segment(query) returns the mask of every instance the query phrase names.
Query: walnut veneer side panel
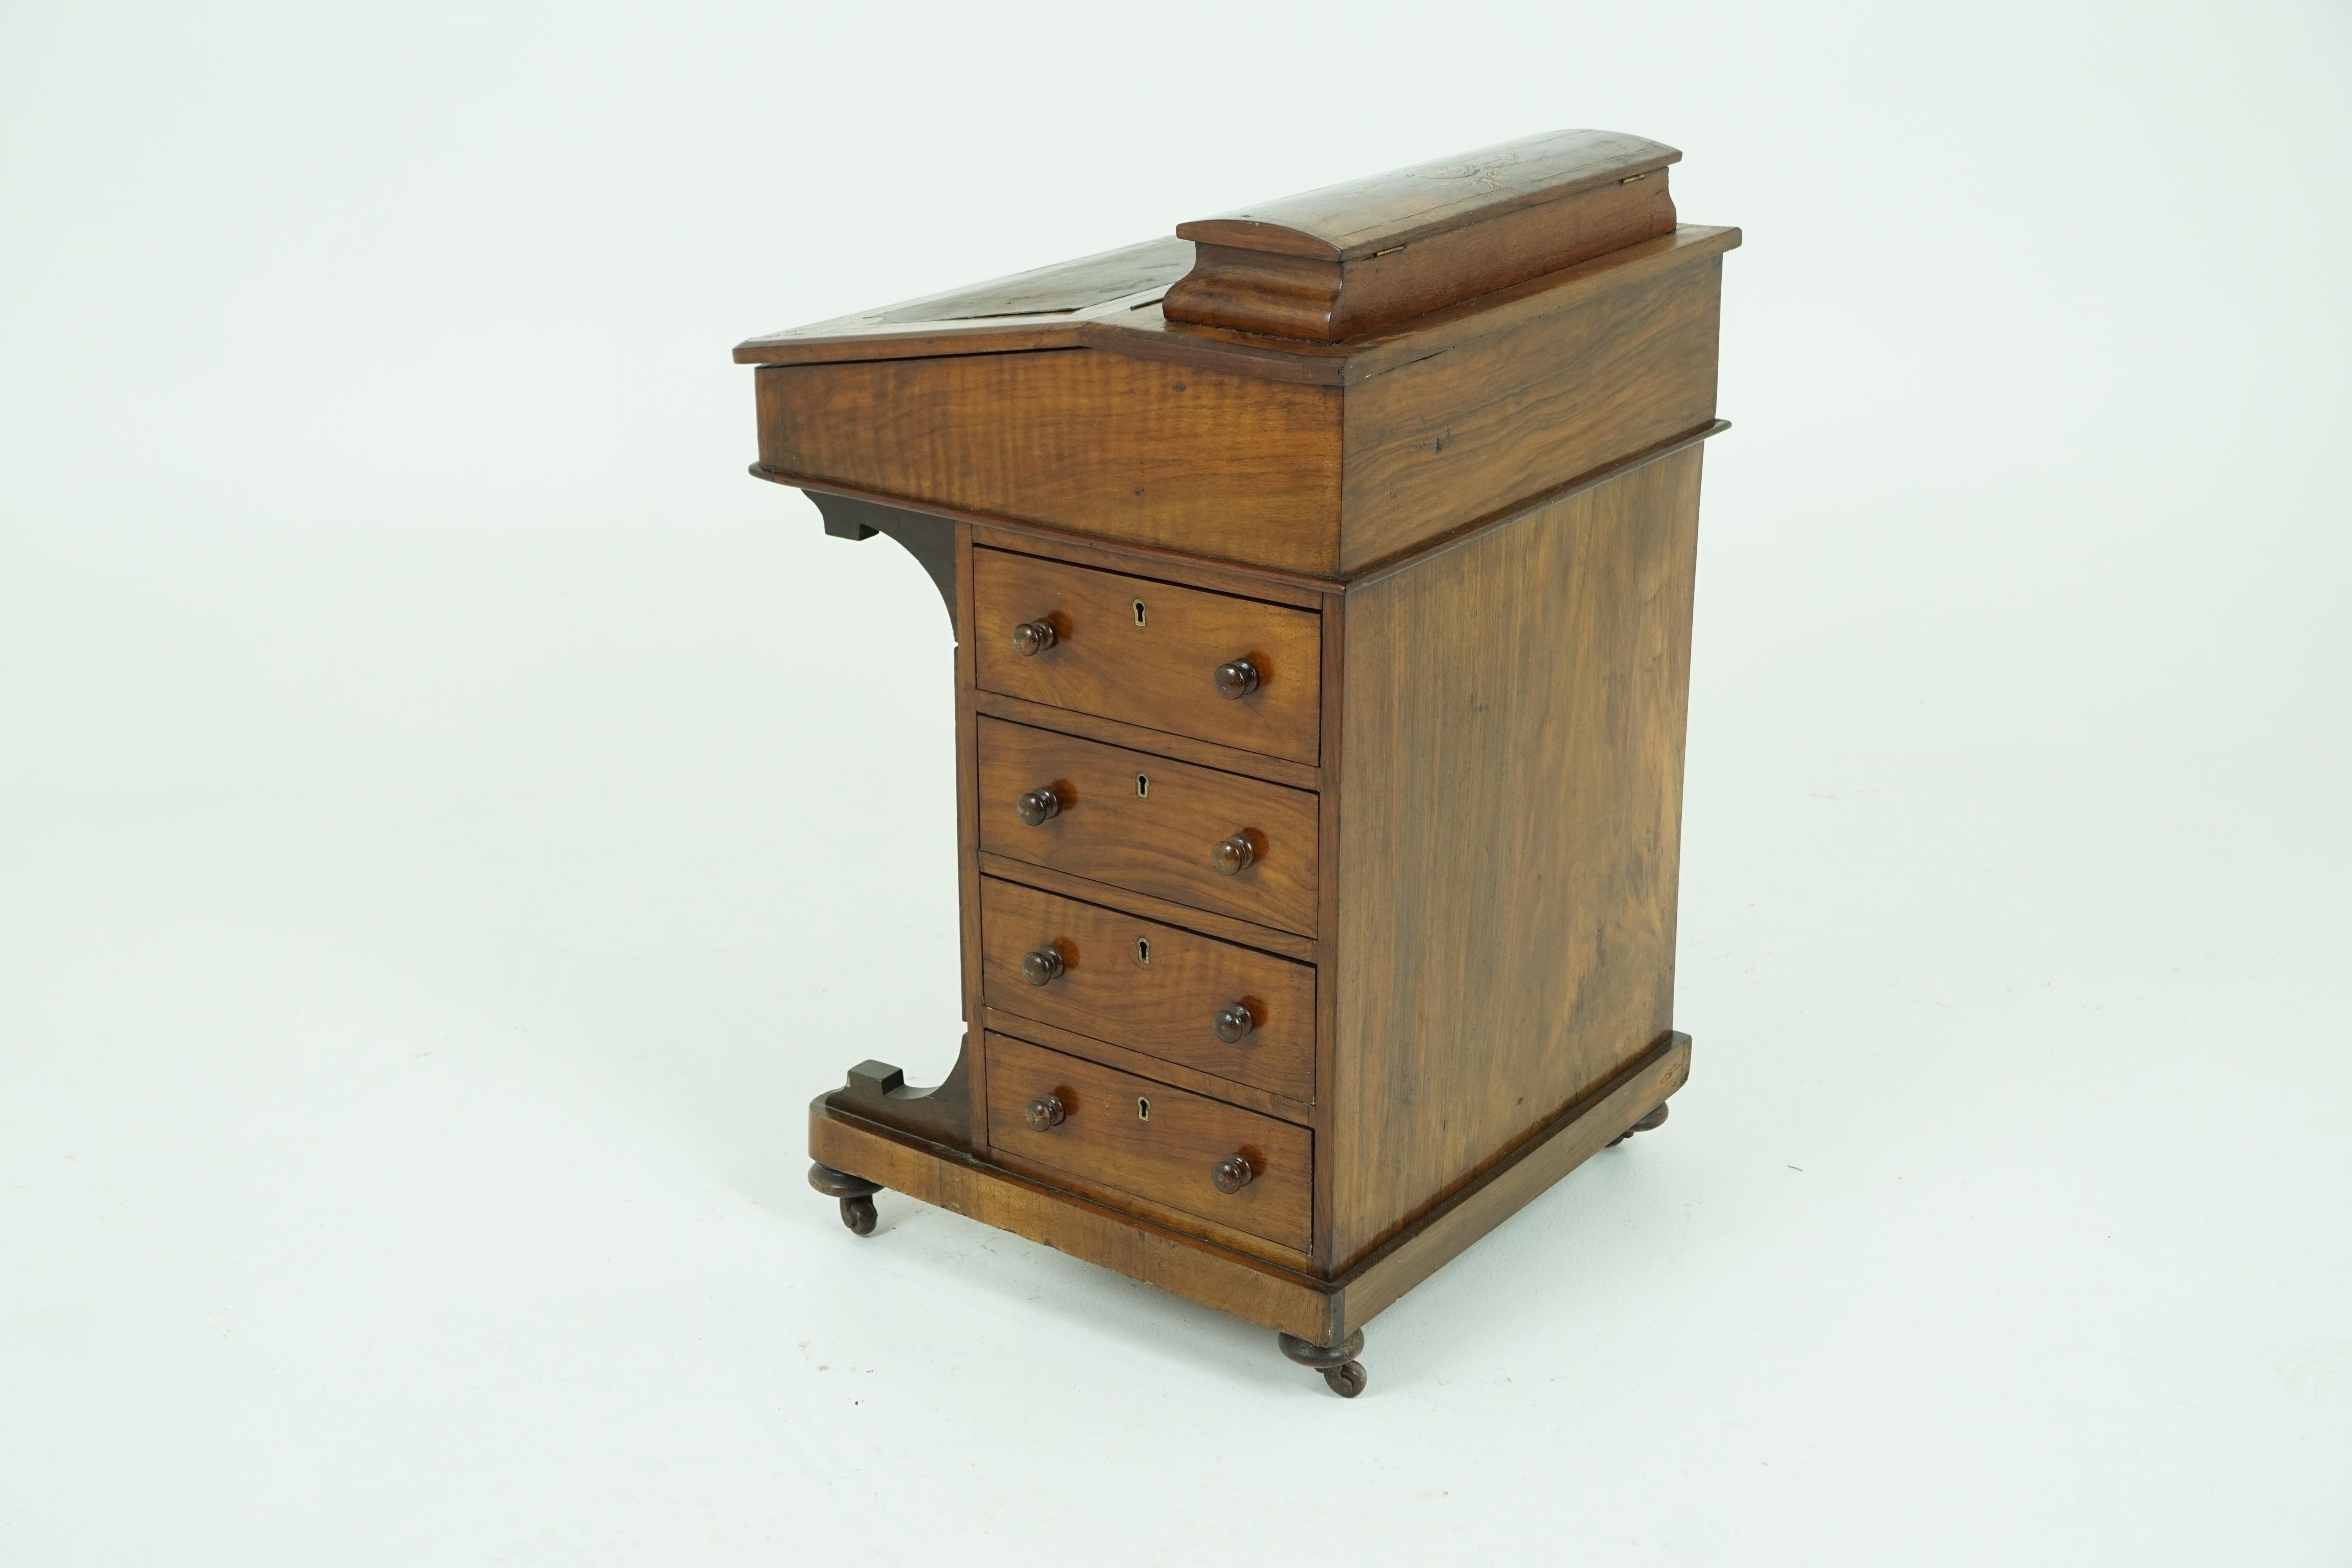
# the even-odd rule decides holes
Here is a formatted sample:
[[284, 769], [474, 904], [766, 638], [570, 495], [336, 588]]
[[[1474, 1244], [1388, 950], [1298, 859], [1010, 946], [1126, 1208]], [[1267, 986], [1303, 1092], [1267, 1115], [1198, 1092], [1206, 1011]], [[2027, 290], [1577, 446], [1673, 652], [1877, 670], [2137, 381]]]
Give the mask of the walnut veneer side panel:
[[1339, 388], [1276, 382], [1087, 348], [876, 362], [762, 367], [757, 374], [761, 463], [764, 468], [1131, 542], [1326, 576], [1338, 566], [1340, 415]]
[[1463, 342], [1364, 380], [1346, 391], [1343, 572], [1352, 572], [1715, 419], [1721, 264], [1720, 251], [1703, 250], [1667, 265], [1628, 268], [1558, 311]]
[[1336, 994], [1331, 1159], [1334, 1259], [1343, 1268], [1483, 1169], [1671, 1029], [1680, 809], [1701, 450], [1693, 447], [1356, 586], [1347, 595], [1338, 869], [1339, 966], [1324, 982]]

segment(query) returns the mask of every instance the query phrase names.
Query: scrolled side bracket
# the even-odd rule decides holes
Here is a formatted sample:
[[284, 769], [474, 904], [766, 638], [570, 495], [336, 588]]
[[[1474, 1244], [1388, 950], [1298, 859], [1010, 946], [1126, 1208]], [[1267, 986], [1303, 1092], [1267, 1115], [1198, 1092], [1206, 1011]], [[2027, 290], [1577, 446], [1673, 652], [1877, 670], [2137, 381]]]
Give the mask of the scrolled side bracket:
[[957, 581], [954, 523], [950, 520], [855, 498], [811, 489], [804, 492], [819, 509], [826, 535], [856, 541], [880, 534], [892, 538], [922, 566], [942, 595], [952, 626], [956, 616]]
[[955, 1064], [940, 1084], [929, 1088], [908, 1088], [902, 1071], [893, 1065], [870, 1059], [849, 1069], [845, 1087], [824, 1098], [828, 1108], [945, 1145], [967, 1150], [972, 1147], [967, 1062], [969, 1036], [960, 1046]]

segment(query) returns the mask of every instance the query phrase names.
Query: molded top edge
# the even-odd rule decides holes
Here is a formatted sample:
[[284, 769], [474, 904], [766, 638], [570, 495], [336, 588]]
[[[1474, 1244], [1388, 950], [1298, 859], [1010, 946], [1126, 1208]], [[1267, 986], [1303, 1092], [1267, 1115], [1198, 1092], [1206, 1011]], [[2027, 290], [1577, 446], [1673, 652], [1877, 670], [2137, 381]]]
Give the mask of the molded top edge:
[[1351, 261], [1418, 239], [1658, 169], [1681, 160], [1680, 151], [1638, 136], [1600, 130], [1565, 130], [1538, 135], [1259, 204], [1239, 211], [1178, 226], [1178, 238], [1336, 261]]

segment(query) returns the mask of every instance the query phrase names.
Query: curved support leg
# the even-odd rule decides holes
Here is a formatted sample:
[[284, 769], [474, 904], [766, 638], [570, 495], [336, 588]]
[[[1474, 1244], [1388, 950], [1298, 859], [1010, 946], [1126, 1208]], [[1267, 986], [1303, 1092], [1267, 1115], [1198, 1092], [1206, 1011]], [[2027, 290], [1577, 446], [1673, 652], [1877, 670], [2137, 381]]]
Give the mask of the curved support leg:
[[1608, 1146], [1612, 1147], [1626, 1141], [1638, 1132], [1653, 1131], [1664, 1124], [1669, 1116], [1667, 1103], [1662, 1101], [1652, 1110], [1611, 1142]]
[[859, 1237], [870, 1236], [877, 1226], [877, 1214], [871, 1195], [884, 1189], [876, 1184], [819, 1163], [811, 1164], [808, 1180], [814, 1190], [838, 1199], [843, 1224]]
[[1365, 1338], [1360, 1330], [1339, 1346], [1319, 1346], [1285, 1332], [1277, 1335], [1279, 1348], [1287, 1360], [1319, 1371], [1331, 1390], [1344, 1398], [1355, 1398], [1368, 1384], [1368, 1373], [1355, 1358], [1361, 1352]]

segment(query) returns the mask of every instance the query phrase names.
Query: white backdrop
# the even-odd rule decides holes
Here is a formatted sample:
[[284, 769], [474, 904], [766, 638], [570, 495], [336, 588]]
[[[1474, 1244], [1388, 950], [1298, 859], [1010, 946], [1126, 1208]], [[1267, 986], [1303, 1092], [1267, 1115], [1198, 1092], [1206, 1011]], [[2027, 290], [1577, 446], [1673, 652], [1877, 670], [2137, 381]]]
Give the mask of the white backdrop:
[[[2352, 16], [2339, 5], [41, 5], [0, 7], [0, 1563], [30, 1564], [1462, 1562], [1491, 1552], [1585, 1563], [2344, 1563], [2352, 1552], [2352, 1077], [2347, 1028], [2347, 387]], [[1261, 1331], [898, 1197], [863, 1243], [803, 1184], [803, 1105], [868, 1054], [936, 1077], [956, 1037], [948, 639], [933, 591], [895, 546], [824, 540], [804, 499], [754, 481], [747, 335], [1133, 241], [1247, 201], [1570, 124], [1669, 141], [1683, 216], [1747, 230], [1727, 263], [1722, 409], [1737, 426], [1707, 450], [1677, 1016], [1698, 1053], [1668, 1128], [1598, 1159], [1371, 1326], [1365, 1398], [1333, 1400]]]

